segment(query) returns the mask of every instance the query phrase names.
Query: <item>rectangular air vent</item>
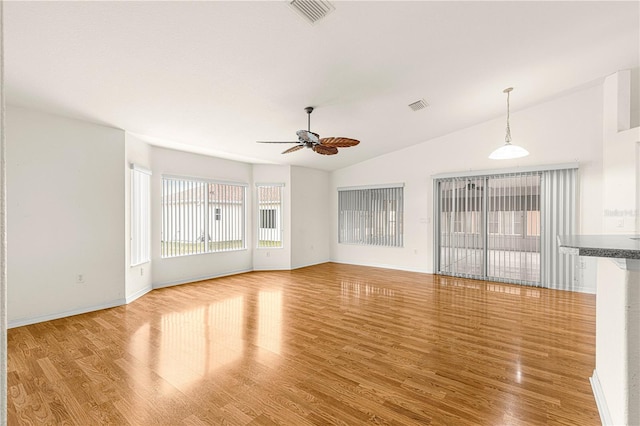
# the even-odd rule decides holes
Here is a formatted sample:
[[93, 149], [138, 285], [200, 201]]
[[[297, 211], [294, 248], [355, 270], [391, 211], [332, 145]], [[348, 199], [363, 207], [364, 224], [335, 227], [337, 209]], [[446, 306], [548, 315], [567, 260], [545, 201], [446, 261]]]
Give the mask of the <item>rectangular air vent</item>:
[[418, 111], [427, 108], [428, 104], [424, 99], [420, 99], [420, 100], [414, 102], [408, 105], [413, 111]]
[[312, 24], [314, 24], [326, 16], [335, 9], [333, 5], [327, 1], [321, 0], [293, 0], [289, 2], [289, 7], [299, 15]]

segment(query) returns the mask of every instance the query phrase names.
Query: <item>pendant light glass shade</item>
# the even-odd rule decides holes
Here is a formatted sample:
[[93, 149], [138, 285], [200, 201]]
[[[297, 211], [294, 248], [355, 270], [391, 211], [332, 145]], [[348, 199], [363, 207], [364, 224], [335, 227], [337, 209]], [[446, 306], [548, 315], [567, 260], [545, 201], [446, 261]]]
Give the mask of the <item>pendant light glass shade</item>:
[[519, 146], [509, 143], [505, 143], [505, 144], [492, 152], [489, 157], [491, 159], [509, 159], [520, 158], [529, 155], [529, 152], [525, 149]]
[[510, 113], [509, 96], [513, 88], [507, 88], [502, 92], [507, 94], [507, 122], [505, 140], [505, 144], [492, 152], [489, 157], [491, 159], [511, 159], [520, 158], [529, 155], [529, 153], [526, 149], [516, 145], [511, 144], [511, 138], [509, 118], [510, 118]]

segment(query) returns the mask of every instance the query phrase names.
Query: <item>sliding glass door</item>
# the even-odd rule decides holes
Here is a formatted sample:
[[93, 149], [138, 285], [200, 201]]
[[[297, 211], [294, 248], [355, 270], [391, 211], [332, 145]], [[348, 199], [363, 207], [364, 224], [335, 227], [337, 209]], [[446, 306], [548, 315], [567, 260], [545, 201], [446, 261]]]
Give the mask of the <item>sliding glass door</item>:
[[540, 201], [540, 172], [500, 175], [456, 177], [435, 180], [436, 202], [436, 264], [438, 273], [449, 275], [535, 285], [540, 284], [540, 232], [541, 228]]
[[496, 177], [487, 177], [487, 188], [488, 192], [487, 203], [487, 277], [492, 280], [540, 284], [540, 231], [541, 227], [540, 202], [540, 174], [520, 174]]
[[485, 222], [484, 218], [485, 202], [483, 190], [485, 183], [484, 178], [452, 178], [438, 182], [440, 210], [437, 219], [440, 228], [439, 271], [446, 274], [469, 277], [482, 277], [486, 274], [485, 237]]

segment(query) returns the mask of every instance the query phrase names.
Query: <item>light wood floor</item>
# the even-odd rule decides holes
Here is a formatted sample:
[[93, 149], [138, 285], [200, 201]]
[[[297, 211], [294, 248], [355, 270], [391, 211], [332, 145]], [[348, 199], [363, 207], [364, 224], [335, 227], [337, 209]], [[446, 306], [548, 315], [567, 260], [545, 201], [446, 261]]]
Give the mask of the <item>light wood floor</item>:
[[126, 306], [8, 330], [8, 424], [246, 425], [370, 424], [531, 425], [595, 425], [600, 423], [588, 379], [595, 366], [595, 296], [447, 277], [328, 263], [288, 272], [255, 272], [154, 291]]

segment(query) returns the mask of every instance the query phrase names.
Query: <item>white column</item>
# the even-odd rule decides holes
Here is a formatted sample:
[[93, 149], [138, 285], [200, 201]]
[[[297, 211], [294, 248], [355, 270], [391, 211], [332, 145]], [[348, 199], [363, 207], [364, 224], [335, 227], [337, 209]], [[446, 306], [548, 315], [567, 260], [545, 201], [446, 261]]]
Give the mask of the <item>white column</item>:
[[640, 260], [634, 261], [627, 261], [626, 285], [627, 287], [627, 319], [628, 323], [627, 334], [627, 358], [629, 383], [628, 406], [628, 414], [629, 424], [640, 424]]
[[[629, 260], [614, 262], [608, 259], [599, 259], [598, 268], [596, 310], [596, 367], [592, 379], [592, 386], [603, 423], [615, 425], [640, 425], [640, 260]], [[636, 164], [637, 158], [636, 150], [640, 137], [640, 128], [630, 128], [630, 99], [631, 93], [630, 70], [618, 72], [606, 78], [603, 87], [603, 234], [631, 234], [640, 232], [636, 226], [640, 221], [637, 211], [640, 199], [636, 199], [636, 194], [640, 194], [640, 165]]]
[[603, 423], [607, 425], [636, 425], [640, 423], [640, 261], [600, 258], [598, 264], [598, 279], [596, 305], [596, 367], [592, 380], [593, 389]]
[[6, 217], [6, 187], [5, 130], [4, 77], [3, 21], [3, 2], [0, 2], [0, 349], [0, 392], [0, 425], [7, 424], [7, 360], [7, 273]]
[[639, 230], [635, 229], [638, 215], [637, 208], [640, 200], [636, 200], [636, 185], [639, 178], [636, 162], [636, 153], [637, 145], [640, 140], [640, 127], [630, 128], [631, 109], [630, 104], [631, 74], [630, 70], [623, 70], [607, 77], [603, 84], [603, 204], [604, 208], [603, 229], [603, 234], [629, 234]]

